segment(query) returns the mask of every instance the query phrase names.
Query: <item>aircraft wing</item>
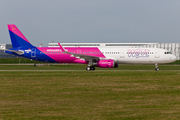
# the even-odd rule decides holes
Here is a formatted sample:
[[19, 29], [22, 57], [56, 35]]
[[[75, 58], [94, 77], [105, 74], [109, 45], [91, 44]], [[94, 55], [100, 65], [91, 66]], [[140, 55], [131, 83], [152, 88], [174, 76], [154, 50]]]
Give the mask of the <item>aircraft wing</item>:
[[20, 51], [14, 50], [5, 49], [4, 51], [14, 52], [15, 53], [19, 55], [25, 54], [24, 53], [24, 51]]
[[73, 53], [65, 51], [64, 52], [64, 53], [69, 54], [71, 54], [73, 58], [74, 57], [84, 59], [85, 61], [94, 60], [99, 60], [101, 58], [99, 57], [93, 56], [80, 54]]
[[86, 61], [94, 60], [98, 60], [101, 58], [99, 57], [93, 56], [80, 54], [68, 52], [61, 46], [59, 42], [58, 43], [59, 45], [62, 50], [63, 53], [70, 54], [72, 55], [72, 57], [80, 58], [85, 60]]

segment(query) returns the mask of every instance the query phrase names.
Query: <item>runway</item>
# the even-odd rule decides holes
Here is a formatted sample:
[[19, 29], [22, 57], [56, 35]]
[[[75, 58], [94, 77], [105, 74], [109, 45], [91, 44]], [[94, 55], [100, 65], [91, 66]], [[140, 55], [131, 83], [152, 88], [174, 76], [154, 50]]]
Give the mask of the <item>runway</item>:
[[[154, 71], [156, 70], [97, 70], [93, 71], [79, 70], [0, 70], [0, 72], [29, 72], [27, 71], [32, 72], [78, 72], [76, 71], [83, 72], [81, 71], [86, 72], [97, 72], [95, 71], [99, 72], [103, 71], [104, 72], [110, 72], [125, 71]], [[162, 71], [180, 71], [180, 70], [159, 70]], [[159, 71], [155, 71], [157, 72], [159, 72]]]

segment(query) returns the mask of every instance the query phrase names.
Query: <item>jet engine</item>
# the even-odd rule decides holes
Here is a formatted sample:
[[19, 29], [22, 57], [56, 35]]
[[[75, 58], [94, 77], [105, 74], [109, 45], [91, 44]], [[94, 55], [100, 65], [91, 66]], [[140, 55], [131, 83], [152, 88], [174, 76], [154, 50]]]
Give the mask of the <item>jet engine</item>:
[[94, 66], [105, 68], [117, 68], [118, 66], [118, 64], [114, 62], [114, 60], [109, 59], [107, 60], [100, 60], [96, 62], [98, 63]]

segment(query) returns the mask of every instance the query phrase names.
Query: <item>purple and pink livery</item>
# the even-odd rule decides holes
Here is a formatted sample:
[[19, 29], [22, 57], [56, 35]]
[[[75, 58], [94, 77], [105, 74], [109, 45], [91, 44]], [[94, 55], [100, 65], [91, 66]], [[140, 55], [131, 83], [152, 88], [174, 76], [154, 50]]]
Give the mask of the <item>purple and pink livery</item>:
[[118, 64], [125, 63], [133, 63], [152, 64], [156, 64], [156, 70], [158, 70], [157, 64], [162, 63], [166, 63], [173, 62], [177, 59], [174, 55], [170, 54], [164, 54], [167, 53], [171, 53], [164, 49], [154, 48], [141, 48], [137, 49], [127, 48], [109, 48], [87, 47], [62, 47], [60, 43], [58, 43], [60, 47], [36, 47], [31, 44], [16, 26], [16, 25], [12, 24], [8, 24], [8, 28], [13, 48], [11, 49], [5, 49], [5, 52], [10, 54], [14, 54], [15, 55], [20, 56], [38, 61], [48, 62], [53, 63], [71, 63], [88, 64], [86, 70], [95, 70], [95, 67], [108, 68], [117, 68]]

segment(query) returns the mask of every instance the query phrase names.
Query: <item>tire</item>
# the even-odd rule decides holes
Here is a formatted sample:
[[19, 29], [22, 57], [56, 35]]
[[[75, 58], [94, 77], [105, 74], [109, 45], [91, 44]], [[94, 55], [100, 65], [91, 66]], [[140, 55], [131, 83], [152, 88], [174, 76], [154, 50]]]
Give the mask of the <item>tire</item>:
[[86, 68], [87, 71], [90, 71], [91, 69], [90, 65], [89, 67], [88, 65]]
[[89, 68], [93, 71], [96, 69], [94, 68], [96, 67], [92, 66]]
[[159, 71], [159, 68], [154, 69], [157, 71]]

